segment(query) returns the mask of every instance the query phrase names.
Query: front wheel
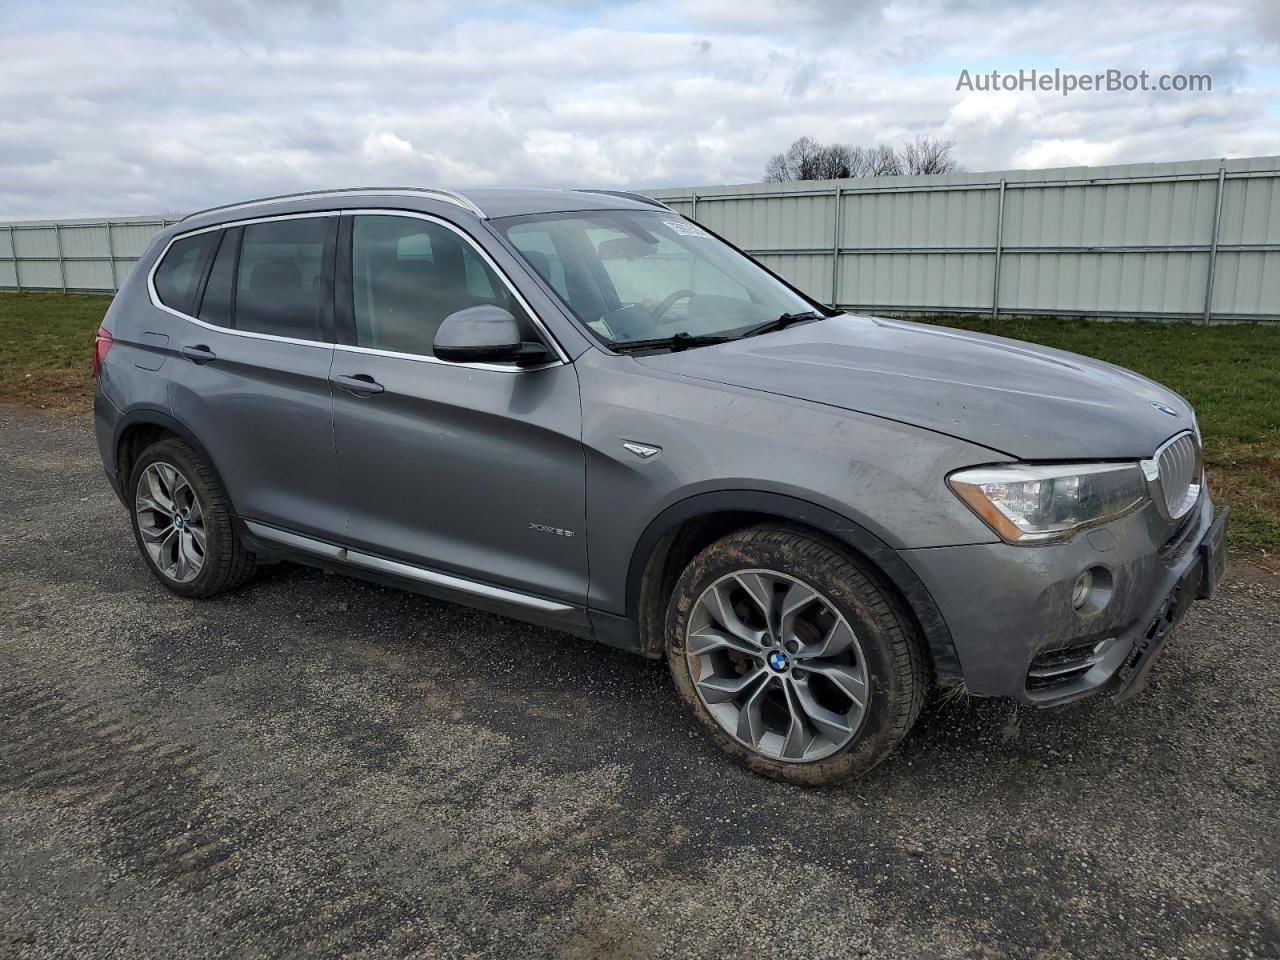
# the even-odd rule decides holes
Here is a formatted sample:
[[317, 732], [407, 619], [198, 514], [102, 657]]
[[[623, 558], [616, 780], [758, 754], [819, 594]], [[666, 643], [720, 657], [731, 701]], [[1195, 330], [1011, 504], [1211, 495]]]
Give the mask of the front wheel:
[[783, 527], [763, 526], [732, 533], [703, 550], [687, 567], [674, 588], [667, 616], [667, 655], [677, 688], [720, 748], [746, 768], [773, 778], [806, 785], [819, 785], [862, 774], [876, 765], [902, 740], [919, 714], [927, 688], [925, 661], [912, 619], [894, 593], [856, 559], [823, 540]]

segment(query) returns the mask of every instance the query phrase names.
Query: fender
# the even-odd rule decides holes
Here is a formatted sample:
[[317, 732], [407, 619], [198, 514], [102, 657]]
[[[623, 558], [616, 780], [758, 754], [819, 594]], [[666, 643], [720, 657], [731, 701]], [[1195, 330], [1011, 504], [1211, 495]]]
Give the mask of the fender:
[[689, 519], [726, 512], [746, 512], [772, 515], [815, 529], [851, 548], [866, 559], [899, 590], [918, 621], [927, 643], [939, 678], [960, 677], [960, 662], [948, 627], [926, 586], [896, 551], [858, 522], [828, 509], [798, 498], [778, 493], [750, 490], [724, 490], [698, 494], [677, 502], [658, 514], [648, 525], [635, 546], [629, 566], [625, 593], [627, 617], [634, 624], [640, 624], [640, 604], [643, 575], [650, 557], [662, 538]]

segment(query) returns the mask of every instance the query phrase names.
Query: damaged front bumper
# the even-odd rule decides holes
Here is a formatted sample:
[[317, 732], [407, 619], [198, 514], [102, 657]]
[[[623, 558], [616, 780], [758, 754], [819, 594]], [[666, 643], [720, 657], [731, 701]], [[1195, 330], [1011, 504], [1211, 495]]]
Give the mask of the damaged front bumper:
[[1195, 557], [1171, 592], [1165, 597], [1158, 610], [1145, 629], [1134, 641], [1120, 668], [1113, 678], [1114, 698], [1119, 702], [1129, 699], [1143, 689], [1151, 669], [1167, 644], [1173, 628], [1178, 624], [1196, 599], [1206, 599], [1214, 594], [1225, 572], [1226, 560], [1225, 532], [1229, 508], [1222, 507], [1196, 547]]
[[[1206, 491], [1188, 518], [1173, 535], [1154, 509], [1146, 509], [1115, 523], [1084, 533], [1065, 544], [1031, 548], [996, 543], [902, 551], [902, 555], [928, 587], [952, 634], [968, 691], [976, 695], [1007, 696], [1038, 706], [1057, 705], [1104, 691], [1126, 700], [1142, 689], [1153, 665], [1193, 601], [1213, 594], [1225, 570], [1226, 508], [1216, 512]], [[1106, 584], [1098, 599], [1076, 609], [1072, 602], [1073, 587], [1084, 570], [1096, 571], [1097, 582]]]

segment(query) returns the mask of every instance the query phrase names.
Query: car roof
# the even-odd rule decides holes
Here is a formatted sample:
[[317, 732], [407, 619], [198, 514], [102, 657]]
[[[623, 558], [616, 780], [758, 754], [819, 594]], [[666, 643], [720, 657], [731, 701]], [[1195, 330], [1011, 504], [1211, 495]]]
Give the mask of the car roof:
[[482, 209], [485, 217], [492, 218], [530, 214], [567, 212], [581, 210], [604, 209], [671, 209], [660, 201], [635, 193], [607, 190], [571, 190], [524, 188], [478, 188], [464, 191], [460, 194]]
[[314, 191], [263, 198], [205, 209], [184, 217], [182, 223], [226, 220], [229, 215], [241, 219], [320, 208], [378, 207], [388, 205], [389, 200], [398, 207], [445, 203], [460, 208], [481, 219], [492, 219], [511, 216], [606, 209], [671, 210], [664, 203], [639, 194], [608, 190], [568, 190], [525, 188], [477, 188], [463, 191], [424, 187], [364, 187]]

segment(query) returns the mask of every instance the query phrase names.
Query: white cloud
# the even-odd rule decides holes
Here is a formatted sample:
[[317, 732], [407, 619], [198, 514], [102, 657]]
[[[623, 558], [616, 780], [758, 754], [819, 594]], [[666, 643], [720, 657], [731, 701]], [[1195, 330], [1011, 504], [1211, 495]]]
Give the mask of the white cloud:
[[362, 151], [366, 160], [374, 164], [378, 164], [414, 156], [414, 149], [410, 142], [389, 131], [384, 130], [369, 134], [365, 137], [362, 147]]
[[1119, 147], [1114, 143], [1090, 141], [1078, 138], [1037, 140], [1016, 151], [1013, 158], [1013, 166], [1039, 168], [1099, 165], [1114, 162]]
[[[931, 132], [956, 139], [959, 158], [970, 169], [1180, 159], [1280, 152], [1274, 4], [1241, 0], [1218, 4], [1019, 3], [1012, 0], [759, 0], [640, 0], [611, 5], [575, 0], [536, 7], [510, 0], [459, 6], [431, 0], [363, 4], [352, 0], [177, 0], [58, 6], [19, 0], [0, 37], [0, 218], [174, 211], [257, 195], [346, 184], [397, 183], [649, 186], [758, 180], [766, 158], [800, 135], [872, 145]], [[1048, 66], [1083, 72], [1102, 69], [1207, 70], [1216, 76], [1212, 94], [957, 93], [958, 73]]]
[[977, 92], [964, 92], [959, 101], [952, 106], [948, 114], [945, 126], [946, 133], [960, 141], [972, 137], [983, 136], [997, 131], [1021, 115], [1039, 114], [1034, 95], [1029, 93], [1009, 92], [982, 93]]

